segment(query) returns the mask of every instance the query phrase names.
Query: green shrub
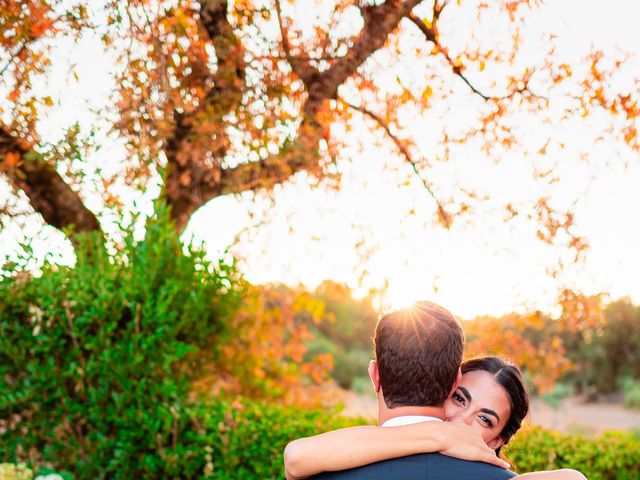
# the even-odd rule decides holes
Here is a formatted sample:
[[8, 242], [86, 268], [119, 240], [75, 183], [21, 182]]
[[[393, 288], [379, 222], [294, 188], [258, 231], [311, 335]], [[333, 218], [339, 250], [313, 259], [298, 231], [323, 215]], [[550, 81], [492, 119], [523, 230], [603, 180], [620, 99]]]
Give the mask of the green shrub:
[[[173, 469], [165, 468], [160, 475], [145, 464], [132, 465], [125, 473], [115, 470], [110, 478], [179, 478], [228, 480], [283, 479], [282, 453], [286, 444], [291, 440], [333, 429], [362, 424], [364, 420], [342, 417], [335, 411], [307, 410], [246, 401], [219, 401], [211, 404], [197, 403], [186, 406], [183, 412], [191, 426], [182, 430], [178, 447], [165, 456], [165, 460], [173, 465]], [[608, 432], [598, 437], [589, 439], [578, 436], [564, 435], [529, 426], [524, 428], [508, 446], [505, 454], [520, 473], [559, 468], [573, 468], [582, 471], [590, 480], [629, 479], [640, 479], [640, 438], [630, 433]], [[76, 479], [104, 477], [100, 474], [107, 464], [96, 465], [93, 477], [78, 473]]]
[[628, 479], [640, 479], [640, 438], [631, 432], [607, 432], [597, 437], [589, 438], [577, 435], [566, 435], [530, 426], [524, 428], [505, 449], [505, 455], [522, 473], [531, 471], [562, 468], [571, 468], [579, 470], [591, 480]]
[[79, 242], [75, 267], [45, 266], [37, 279], [22, 275], [6, 276], [0, 280], [0, 461], [25, 462], [34, 467], [51, 467], [72, 472], [79, 478], [166, 478], [192, 475], [201, 465], [190, 463], [194, 454], [181, 440], [192, 427], [187, 400], [191, 383], [203, 362], [215, 355], [216, 339], [223, 333], [226, 320], [238, 303], [238, 279], [233, 267], [222, 263], [213, 267], [205, 258], [203, 252], [192, 249], [186, 255], [164, 209], [160, 208], [157, 218], [148, 221], [146, 239], [137, 243], [129, 233], [121, 250], [108, 255], [97, 238], [90, 235]]
[[272, 404], [247, 402], [219, 402], [209, 405], [200, 405], [196, 415], [203, 420], [201, 434], [191, 433], [199, 438], [193, 443], [210, 447], [212, 473], [211, 478], [222, 480], [235, 480], [278, 479], [284, 478], [282, 453], [287, 443], [297, 438], [313, 435], [327, 430], [362, 424], [363, 420], [344, 417], [340, 416], [336, 410], [313, 410], [284, 407]]
[[[190, 423], [190, 428], [182, 430], [177, 448], [165, 452], [164, 461], [168, 464], [162, 469], [147, 462], [121, 466], [109, 473], [109, 478], [123, 479], [154, 478], [168, 478], [232, 480], [279, 479], [284, 478], [282, 453], [287, 443], [294, 439], [315, 434], [329, 428], [333, 429], [362, 424], [362, 420], [342, 417], [335, 411], [307, 410], [262, 403], [220, 401], [213, 403], [196, 403], [185, 407], [183, 413]], [[76, 472], [76, 479], [105, 477], [109, 462], [96, 455], [92, 459], [99, 462], [90, 474], [86, 470]]]
[[[193, 472], [208, 472], [210, 478], [222, 480], [283, 479], [282, 453], [287, 443], [294, 439], [334, 429], [367, 423], [364, 420], [342, 417], [335, 411], [306, 410], [263, 403], [222, 401], [211, 404], [201, 404], [189, 410], [189, 416], [198, 420], [199, 426], [188, 431], [183, 440], [185, 447], [184, 453], [192, 458], [191, 464], [199, 466]], [[548, 469], [573, 468], [582, 471], [591, 480], [640, 478], [640, 438], [630, 433], [608, 432], [598, 437], [592, 438], [559, 434], [535, 427], [527, 426], [520, 432], [504, 453], [521, 473]], [[210, 461], [207, 468], [207, 455]]]

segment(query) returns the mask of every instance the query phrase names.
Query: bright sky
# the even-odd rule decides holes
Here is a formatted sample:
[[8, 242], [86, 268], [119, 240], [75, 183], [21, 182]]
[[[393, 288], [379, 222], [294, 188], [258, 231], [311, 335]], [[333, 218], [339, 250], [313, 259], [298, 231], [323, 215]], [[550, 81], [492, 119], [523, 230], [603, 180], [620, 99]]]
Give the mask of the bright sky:
[[[205, 244], [213, 258], [233, 244], [232, 251], [242, 259], [241, 267], [251, 281], [302, 283], [312, 288], [325, 278], [347, 282], [362, 292], [369, 288], [387, 288], [386, 304], [398, 305], [420, 298], [438, 302], [464, 318], [480, 314], [498, 314], [533, 308], [552, 310], [559, 287], [566, 285], [590, 292], [608, 291], [613, 298], [628, 295], [640, 303], [640, 224], [634, 207], [640, 204], [640, 163], [637, 158], [618, 158], [604, 146], [593, 152], [599, 162], [612, 161], [614, 165], [597, 171], [589, 189], [575, 206], [577, 231], [588, 239], [591, 249], [584, 263], [568, 269], [555, 281], [545, 271], [554, 264], [558, 253], [538, 243], [530, 224], [505, 224], [500, 216], [485, 214], [471, 224], [457, 221], [449, 232], [432, 224], [433, 202], [414, 178], [409, 187], [397, 187], [409, 175], [408, 166], [399, 161], [392, 163], [392, 146], [387, 141], [386, 148], [377, 147], [352, 154], [354, 161], [344, 165], [341, 191], [309, 188], [304, 177], [276, 190], [274, 206], [258, 200], [267, 212], [265, 223], [234, 241], [235, 237], [254, 222], [247, 215], [252, 199], [227, 197], [214, 200], [196, 212], [184, 236]], [[640, 14], [640, 2], [633, 0], [608, 1], [606, 8], [597, 0], [558, 0], [544, 2], [543, 14], [531, 22], [552, 22], [562, 48], [572, 50], [591, 43], [601, 46], [617, 45], [640, 56], [640, 46], [636, 24]], [[66, 89], [59, 107], [43, 123], [43, 130], [53, 138], [59, 135], [60, 127], [69, 125], [69, 111], [83, 123], [93, 119], [87, 107], [100, 105], [111, 87], [110, 75], [113, 65], [94, 42], [85, 41], [68, 54], [68, 60], [76, 63], [81, 82], [71, 90], [66, 85], [65, 65], [44, 88], [56, 93]], [[497, 195], [509, 196], [516, 184], [510, 180], [524, 174], [517, 161], [504, 166], [474, 165], [483, 184]], [[60, 235], [48, 230], [34, 243], [37, 251], [53, 253], [65, 263], [73, 257], [69, 246]], [[107, 141], [92, 163], [115, 169], [122, 152], [118, 144]], [[20, 234], [16, 229], [9, 228], [0, 233], [0, 256], [10, 252]], [[380, 166], [386, 163], [400, 172], [396, 178], [381, 172]], [[580, 186], [568, 184], [565, 189], [573, 199], [580, 193]], [[27, 236], [36, 236], [37, 226], [27, 226]], [[371, 145], [382, 134], [372, 132]], [[148, 208], [148, 199], [140, 204], [142, 209]], [[619, 167], [625, 159], [629, 168]]]

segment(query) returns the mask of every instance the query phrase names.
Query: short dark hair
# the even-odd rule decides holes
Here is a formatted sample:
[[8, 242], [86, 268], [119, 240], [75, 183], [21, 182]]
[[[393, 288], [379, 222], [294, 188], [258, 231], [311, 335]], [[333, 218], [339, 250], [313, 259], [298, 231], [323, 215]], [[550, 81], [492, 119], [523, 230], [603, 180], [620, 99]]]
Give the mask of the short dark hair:
[[529, 412], [529, 398], [525, 382], [522, 374], [518, 367], [498, 357], [492, 356], [470, 359], [461, 365], [462, 374], [474, 371], [484, 371], [492, 374], [496, 382], [503, 387], [507, 394], [511, 409], [511, 413], [500, 435], [506, 445], [511, 438], [520, 428], [523, 420]]
[[384, 315], [379, 321], [376, 327], [374, 345], [381, 385], [387, 407], [392, 408], [402, 406], [441, 406], [447, 398], [453, 386], [462, 360], [464, 345], [464, 333], [459, 323], [449, 311], [431, 302], [420, 301], [407, 308]]

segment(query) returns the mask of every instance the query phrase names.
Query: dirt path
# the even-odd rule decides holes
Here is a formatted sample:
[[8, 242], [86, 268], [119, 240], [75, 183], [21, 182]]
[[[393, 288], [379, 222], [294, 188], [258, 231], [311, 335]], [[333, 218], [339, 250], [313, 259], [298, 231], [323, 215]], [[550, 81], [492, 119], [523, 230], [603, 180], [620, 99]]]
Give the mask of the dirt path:
[[[618, 404], [610, 403], [583, 403], [578, 397], [571, 397], [564, 400], [557, 409], [537, 399], [533, 399], [529, 422], [536, 425], [566, 433], [592, 435], [596, 435], [607, 429], [640, 430], [640, 410], [627, 409]], [[352, 392], [342, 392], [345, 407], [343, 414], [347, 416], [362, 416], [374, 420], [377, 410], [375, 398], [367, 395], [358, 395]]]
[[640, 410], [625, 409], [622, 405], [614, 403], [584, 403], [578, 398], [572, 397], [564, 400], [557, 410], [539, 400], [533, 400], [530, 422], [537, 425], [567, 433], [579, 433], [589, 435], [596, 435], [605, 430], [640, 430]]

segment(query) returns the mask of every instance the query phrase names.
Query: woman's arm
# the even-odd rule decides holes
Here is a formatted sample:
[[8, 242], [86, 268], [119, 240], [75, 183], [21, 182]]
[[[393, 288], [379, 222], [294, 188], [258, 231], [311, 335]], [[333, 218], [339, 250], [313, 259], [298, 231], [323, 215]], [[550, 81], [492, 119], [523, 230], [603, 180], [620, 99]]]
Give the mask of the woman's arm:
[[487, 446], [476, 431], [467, 425], [439, 422], [422, 422], [417, 424], [395, 427], [379, 427], [367, 426], [346, 428], [296, 440], [287, 445], [284, 453], [286, 480], [299, 480], [324, 471], [344, 470], [388, 459], [421, 453], [436, 452], [459, 458], [490, 463], [506, 468], [508, 464], [496, 456], [494, 451]]
[[569, 469], [560, 469], [560, 470], [537, 472], [533, 472], [517, 476], [516, 479], [531, 480], [588, 480], [581, 472], [575, 470]]

